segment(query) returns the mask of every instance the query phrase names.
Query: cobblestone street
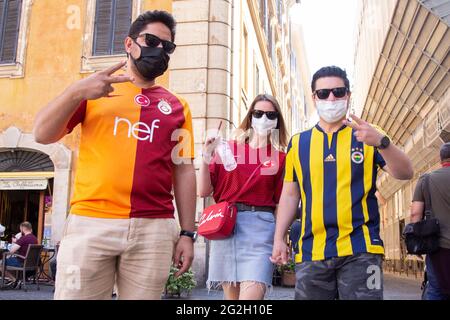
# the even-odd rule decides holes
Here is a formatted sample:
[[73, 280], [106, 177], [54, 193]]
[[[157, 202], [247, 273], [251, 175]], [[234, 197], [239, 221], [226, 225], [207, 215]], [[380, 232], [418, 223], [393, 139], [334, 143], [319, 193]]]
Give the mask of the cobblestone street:
[[[384, 279], [384, 294], [385, 300], [419, 300], [421, 296], [420, 285], [420, 280], [412, 279], [389, 274], [385, 274]], [[0, 300], [51, 300], [53, 297], [53, 287], [42, 285], [40, 291], [37, 291], [35, 286], [32, 286], [28, 293], [21, 290], [6, 290], [0, 291]], [[204, 288], [198, 288], [193, 290], [191, 294], [187, 299], [192, 300], [221, 300], [223, 296], [222, 290], [212, 290], [209, 292]], [[272, 292], [268, 295], [268, 300], [292, 300], [294, 297], [294, 288], [274, 287]]]

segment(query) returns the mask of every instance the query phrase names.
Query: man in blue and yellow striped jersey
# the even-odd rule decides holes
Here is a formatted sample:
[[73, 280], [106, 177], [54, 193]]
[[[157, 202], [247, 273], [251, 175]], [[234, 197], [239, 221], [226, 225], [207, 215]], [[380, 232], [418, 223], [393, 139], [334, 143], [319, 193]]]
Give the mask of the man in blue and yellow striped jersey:
[[312, 88], [315, 104], [320, 120], [316, 126], [291, 138], [286, 159], [285, 181], [278, 209], [272, 261], [278, 264], [286, 263], [288, 249], [284, 239], [288, 228], [294, 217], [300, 200], [302, 204], [301, 231], [298, 246], [300, 251], [295, 255], [297, 282], [295, 298], [302, 299], [383, 299], [382, 270], [383, 244], [379, 234], [379, 216], [377, 200], [375, 195], [377, 170], [381, 168], [397, 179], [411, 179], [413, 175], [412, 164], [403, 152], [391, 143], [389, 137], [380, 130], [351, 114], [352, 121], [346, 120], [350, 95], [350, 85], [345, 71], [335, 66], [320, 69], [313, 77]]

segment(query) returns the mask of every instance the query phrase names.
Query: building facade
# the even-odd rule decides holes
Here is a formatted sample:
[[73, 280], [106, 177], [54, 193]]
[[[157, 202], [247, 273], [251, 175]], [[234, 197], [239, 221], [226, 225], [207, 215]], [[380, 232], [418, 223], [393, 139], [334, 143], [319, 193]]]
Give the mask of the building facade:
[[[226, 124], [222, 128], [225, 136], [238, 126], [254, 97], [260, 93], [270, 93], [279, 100], [290, 131], [302, 131], [307, 114], [302, 109], [305, 93], [303, 79], [308, 79], [307, 69], [299, 65], [306, 65], [301, 47], [292, 43], [302, 43], [301, 33], [293, 33], [288, 11], [295, 1], [255, 0], [238, 1], [226, 0], [189, 0], [175, 1], [137, 0], [64, 0], [58, 1], [0, 0], [0, 222], [7, 227], [7, 236], [17, 232], [21, 221], [30, 220], [39, 239], [50, 238], [53, 244], [61, 239], [66, 216], [70, 210], [69, 204], [76, 164], [80, 131], [79, 127], [59, 142], [49, 145], [35, 143], [32, 130], [35, 113], [72, 83], [124, 59], [123, 42], [131, 22], [142, 12], [153, 9], [162, 9], [173, 13], [177, 22], [176, 50], [171, 59], [169, 71], [158, 79], [158, 83], [187, 98], [192, 111], [196, 152], [202, 147], [207, 129], [216, 129], [221, 120]], [[194, 267], [198, 280], [204, 281], [208, 254], [207, 243], [201, 238], [196, 245]], [[197, 199], [197, 217], [211, 200]]]
[[405, 225], [409, 223], [410, 206], [417, 179], [424, 173], [439, 167], [439, 149], [443, 142], [450, 141], [450, 43], [449, 16], [450, 1], [389, 0], [385, 1], [363, 0], [359, 2], [359, 18], [356, 36], [355, 67], [355, 88], [353, 96], [353, 107], [363, 119], [384, 129], [396, 145], [406, 152], [413, 163], [415, 174], [411, 181], [399, 181], [382, 172], [378, 179], [378, 196], [381, 218], [381, 233], [386, 249], [385, 264], [386, 270], [419, 277], [423, 270], [423, 261], [414, 256], [407, 255], [401, 234]]

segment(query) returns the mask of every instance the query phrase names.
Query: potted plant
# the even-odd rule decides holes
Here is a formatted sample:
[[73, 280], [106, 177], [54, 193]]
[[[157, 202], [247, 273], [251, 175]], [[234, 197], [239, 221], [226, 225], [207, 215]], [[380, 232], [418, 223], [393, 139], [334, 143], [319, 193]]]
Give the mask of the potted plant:
[[283, 265], [280, 266], [281, 280], [281, 285], [287, 287], [295, 287], [296, 280], [295, 269], [295, 263], [293, 260], [289, 260], [287, 264]]
[[174, 268], [176, 267], [171, 266], [169, 277], [166, 283], [165, 288], [165, 296], [168, 297], [175, 297], [175, 296], [179, 298], [182, 294], [189, 295], [192, 289], [196, 287], [197, 284], [193, 274], [192, 269], [186, 272], [179, 277], [175, 278], [175, 274], [180, 269]]

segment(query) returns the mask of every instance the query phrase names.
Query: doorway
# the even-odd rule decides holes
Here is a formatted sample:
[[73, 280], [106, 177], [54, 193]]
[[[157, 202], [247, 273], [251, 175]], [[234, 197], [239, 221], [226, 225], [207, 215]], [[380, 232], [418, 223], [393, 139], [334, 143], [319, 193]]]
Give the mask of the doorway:
[[40, 242], [43, 241], [46, 211], [50, 207], [46, 204], [51, 203], [53, 184], [54, 166], [49, 156], [41, 152], [16, 149], [3, 150], [5, 151], [0, 150], [0, 222], [6, 229], [4, 234], [3, 241], [11, 242], [12, 236], [20, 232], [20, 224], [25, 221], [31, 222], [33, 232]]
[[48, 237], [45, 233], [44, 228], [46, 224], [48, 224], [45, 218], [48, 217], [49, 203], [51, 207], [51, 191], [53, 182], [51, 178], [48, 183], [49, 187], [45, 190], [0, 190], [0, 222], [6, 229], [4, 235], [1, 240], [11, 242], [11, 237], [21, 231], [19, 229], [21, 223], [25, 221], [30, 222], [33, 228], [33, 232], [40, 242], [44, 237]]

